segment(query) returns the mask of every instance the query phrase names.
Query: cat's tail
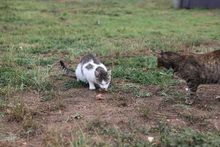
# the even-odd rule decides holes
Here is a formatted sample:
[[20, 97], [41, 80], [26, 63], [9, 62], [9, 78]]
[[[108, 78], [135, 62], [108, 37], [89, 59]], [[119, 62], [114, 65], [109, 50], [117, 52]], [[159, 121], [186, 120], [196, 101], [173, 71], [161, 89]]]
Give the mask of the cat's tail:
[[67, 68], [64, 63], [63, 61], [60, 61], [61, 66], [64, 72], [68, 73], [66, 74], [71, 74], [75, 76], [75, 71]]

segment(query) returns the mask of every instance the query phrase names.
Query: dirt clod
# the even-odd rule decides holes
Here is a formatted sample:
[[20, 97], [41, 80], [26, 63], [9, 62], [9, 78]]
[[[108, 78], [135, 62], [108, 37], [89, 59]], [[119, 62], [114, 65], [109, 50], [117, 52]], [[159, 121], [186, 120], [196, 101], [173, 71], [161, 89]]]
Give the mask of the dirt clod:
[[102, 94], [97, 94], [99, 95], [96, 95], [95, 99], [98, 100], [104, 100], [105, 99]]

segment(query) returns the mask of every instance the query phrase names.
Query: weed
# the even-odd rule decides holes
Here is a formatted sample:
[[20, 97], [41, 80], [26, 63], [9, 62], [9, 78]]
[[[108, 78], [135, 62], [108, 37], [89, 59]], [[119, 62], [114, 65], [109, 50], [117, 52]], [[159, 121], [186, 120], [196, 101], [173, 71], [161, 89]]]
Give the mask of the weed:
[[49, 81], [45, 81], [43, 84], [43, 88], [44, 86], [43, 90], [46, 91], [52, 91], [55, 86], [54, 85], [54, 84]]
[[4, 118], [5, 116], [5, 112], [0, 112], [0, 118]]
[[69, 80], [65, 82], [64, 83], [64, 88], [61, 90], [65, 91], [72, 88], [77, 88], [82, 87], [86, 85], [86, 83], [75, 81], [77, 80], [71, 80], [73, 79]]
[[189, 105], [181, 104], [174, 104], [173, 107], [179, 107], [183, 108], [187, 110], [190, 110], [191, 109]]
[[60, 147], [66, 146], [67, 144], [62, 136], [60, 131], [57, 129], [52, 129], [54, 130], [49, 131], [51, 130], [46, 131], [44, 134], [43, 140], [45, 145], [49, 147], [59, 146]]
[[199, 116], [193, 115], [189, 113], [180, 112], [179, 114], [187, 119], [190, 123], [194, 124], [199, 121], [203, 122], [205, 120], [206, 116]]
[[159, 128], [160, 132], [161, 132], [165, 133], [163, 134], [166, 135], [168, 130], [168, 125], [167, 127], [166, 121], [167, 117], [164, 115], [163, 117], [159, 122], [160, 127]]
[[10, 113], [9, 118], [8, 120], [11, 121], [16, 120], [14, 121], [20, 122], [24, 120], [22, 119], [24, 119], [27, 107], [23, 102], [24, 101], [22, 101], [18, 102], [15, 106], [12, 107], [11, 112], [13, 113]]
[[101, 127], [102, 127], [102, 128], [107, 126], [109, 124], [107, 122], [103, 122], [99, 120], [94, 120], [92, 121], [88, 124], [87, 129], [90, 131], [97, 131], [95, 130]]
[[71, 115], [71, 117], [77, 119], [81, 119], [82, 117], [82, 115], [78, 113]]
[[[41, 101], [44, 101], [42, 102], [47, 101], [48, 101], [56, 97], [59, 97], [59, 92], [54, 91], [49, 88], [48, 87], [48, 91], [45, 91], [41, 99]], [[50, 91], [49, 92], [49, 90], [50, 90]]]
[[38, 129], [40, 125], [38, 121], [34, 120], [34, 114], [30, 113], [28, 114], [26, 114], [23, 119], [22, 122], [22, 126], [25, 131], [26, 131], [26, 135], [28, 135], [32, 132], [33, 132]]
[[113, 93], [120, 92], [121, 91], [122, 93], [122, 91], [127, 93], [131, 93], [131, 92], [139, 90], [142, 86], [140, 85], [138, 85], [134, 83], [130, 83], [125, 85], [126, 84], [122, 83], [122, 80], [118, 81], [121, 83], [118, 85], [110, 85], [109, 90], [109, 91]]
[[52, 95], [45, 95], [44, 97], [43, 95], [42, 101], [48, 101], [54, 98], [53, 97]]
[[30, 135], [33, 131], [32, 128], [27, 129], [29, 130], [24, 131], [23, 135], [24, 134], [27, 135], [28, 141], [30, 136]]
[[9, 132], [8, 131], [7, 135], [2, 136], [0, 137], [0, 141], [15, 141], [18, 137], [16, 134]]
[[84, 147], [88, 146], [88, 145], [90, 142], [90, 138], [89, 138], [86, 136], [85, 135], [83, 132], [82, 132], [78, 133], [77, 137], [78, 136], [76, 141], [72, 142], [71, 140], [70, 142], [70, 146], [73, 147]]
[[[123, 95], [119, 93], [113, 93], [112, 95], [112, 99], [117, 102], [120, 101], [121, 101], [125, 102], [128, 98]], [[128, 105], [125, 103], [123, 103], [123, 105]]]
[[135, 97], [141, 98], [148, 97], [149, 97], [153, 95], [151, 92], [136, 92], [134, 93]]
[[39, 124], [35, 119], [34, 121], [34, 116], [38, 113], [36, 109], [37, 108], [30, 107], [26, 104], [24, 103], [22, 98], [16, 98], [19, 100], [15, 100], [14, 104], [9, 107], [6, 111], [7, 111], [8, 119], [8, 121], [15, 121], [21, 123], [22, 126], [24, 130], [27, 130], [31, 128], [32, 130], [36, 130], [39, 126]]
[[199, 106], [200, 111], [201, 110], [210, 111], [214, 110], [218, 110], [218, 108], [211, 106], [206, 105], [203, 105]]
[[58, 110], [62, 109], [66, 107], [66, 104], [64, 103], [60, 100], [59, 99], [56, 103], [55, 109]]
[[174, 101], [172, 102], [178, 103], [179, 101], [179, 104], [182, 100], [183, 102], [183, 98], [184, 100], [187, 96], [186, 93], [182, 93], [178, 92], [169, 91], [169, 93], [165, 93], [167, 94], [163, 93], [165, 96], [165, 100]]
[[137, 109], [139, 112], [140, 116], [146, 119], [149, 119], [152, 115], [152, 114], [151, 110], [147, 107], [141, 107]]

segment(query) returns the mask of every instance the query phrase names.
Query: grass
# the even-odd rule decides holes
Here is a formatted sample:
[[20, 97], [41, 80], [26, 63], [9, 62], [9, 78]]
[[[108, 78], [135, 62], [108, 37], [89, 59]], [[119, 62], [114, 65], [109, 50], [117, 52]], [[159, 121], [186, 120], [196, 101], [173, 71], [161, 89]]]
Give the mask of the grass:
[[186, 112], [181, 112], [178, 114], [186, 118], [189, 122], [193, 124], [197, 122], [200, 122], [202, 124], [201, 122], [205, 122], [205, 118], [209, 117], [207, 116], [198, 116], [191, 114], [187, 112], [185, 113]]
[[219, 135], [214, 133], [209, 133], [205, 134], [198, 131], [195, 131], [187, 129], [179, 130], [174, 129], [172, 130], [171, 130], [165, 135], [161, 137], [161, 141], [163, 142], [164, 146], [210, 146], [208, 147], [214, 146], [218, 146], [220, 143], [219, 139]]
[[64, 83], [64, 88], [61, 90], [65, 91], [72, 88], [76, 88], [81, 87], [87, 85], [89, 85], [82, 82], [79, 82], [74, 79], [75, 80], [69, 80], [64, 82], [63, 85]]
[[179, 107], [183, 108], [187, 110], [190, 110], [191, 109], [189, 105], [181, 104], [176, 104], [172, 106], [175, 107]]
[[83, 133], [84, 132], [79, 132], [81, 133], [77, 133], [79, 134], [77, 140], [74, 142], [70, 141], [70, 146], [73, 147], [84, 147], [89, 145], [90, 141], [90, 139], [86, 137]]
[[[110, 138], [112, 141], [112, 143], [108, 144], [105, 142], [98, 142], [94, 145], [103, 144], [106, 146], [113, 146], [111, 145], [120, 146], [126, 145], [129, 146], [142, 146], [151, 145], [140, 138], [139, 139], [139, 135], [142, 134], [146, 135], [146, 132], [148, 132], [147, 128], [140, 128], [136, 127], [133, 121], [130, 121], [128, 124], [128, 128], [122, 128], [117, 130], [109, 127], [108, 123], [95, 120], [96, 121], [91, 122], [88, 127], [87, 129], [90, 130], [91, 133], [99, 133], [97, 134], [105, 138], [106, 137], [110, 137]], [[139, 132], [141, 133], [138, 133]]]
[[[156, 128], [149, 129], [145, 127], [139, 127], [132, 121], [130, 121], [127, 128], [121, 128], [117, 130], [109, 127], [108, 123], [104, 122], [97, 121], [97, 120], [90, 123], [87, 129], [93, 134], [94, 133], [99, 133], [97, 134], [103, 137], [104, 136], [108, 136], [113, 140], [114, 140], [112, 144], [108, 144], [104, 143], [104, 145], [109, 146], [115, 145], [118, 146], [122, 145], [135, 146], [198, 146], [196, 145], [203, 146], [217, 146], [220, 144], [219, 139], [219, 134], [209, 132], [209, 133], [205, 134], [199, 131], [196, 131], [185, 128], [171, 128], [167, 126], [163, 118], [160, 121], [160, 127]], [[141, 138], [142, 135], [149, 135], [156, 132], [160, 132], [161, 133], [160, 140], [161, 142], [159, 143], [155, 141], [152, 143]], [[97, 146], [100, 142], [96, 144]]]
[[170, 78], [173, 77], [172, 71], [168, 72], [163, 72], [165, 71], [156, 69], [156, 59], [155, 57], [147, 56], [148, 57], [144, 57], [124, 58], [120, 58], [116, 59], [113, 63], [114, 67], [113, 65], [113, 78], [121, 78], [125, 80], [125, 81], [139, 83], [146, 85], [153, 85], [151, 84], [158, 85], [173, 85], [177, 84], [173, 81], [169, 81]]
[[147, 92], [135, 92], [134, 94], [135, 96], [140, 98], [149, 97], [153, 95], [153, 94], [149, 92], [145, 93]]
[[[28, 135], [35, 131], [40, 125], [33, 117], [39, 110], [33, 110], [30, 106], [25, 103], [23, 94], [27, 91], [32, 91], [42, 96], [42, 103], [48, 103], [58, 98], [56, 105], [56, 110], [65, 107], [59, 92], [64, 92], [69, 89], [83, 87], [86, 85], [73, 80], [69, 80], [64, 82], [60, 85], [55, 85], [51, 79], [54, 75], [58, 80], [61, 73], [56, 64], [60, 59], [64, 59], [70, 63], [76, 63], [79, 57], [87, 53], [92, 53], [101, 58], [103, 62], [112, 70], [112, 79], [113, 83], [110, 87], [110, 93], [116, 99], [126, 99], [126, 97], [117, 93], [121, 91], [128, 94], [132, 94], [135, 98], [144, 97], [148, 97], [159, 94], [167, 100], [171, 100], [179, 103], [186, 95], [169, 90], [174, 86], [181, 83], [173, 80], [174, 76], [171, 71], [165, 72], [157, 68], [155, 52], [162, 50], [180, 51], [187, 50], [191, 52], [205, 52], [219, 49], [220, 39], [219, 34], [220, 18], [218, 9], [214, 10], [203, 10], [199, 9], [187, 10], [182, 9], [178, 10], [173, 9], [170, 1], [164, 0], [120, 0], [74, 0], [58, 1], [48, 0], [44, 1], [40, 0], [19, 0], [13, 1], [1, 0], [0, 7], [0, 96], [0, 118], [5, 118], [6, 116], [11, 120], [15, 120], [22, 124], [24, 134]], [[91, 136], [87, 139], [83, 132], [77, 136], [77, 141], [70, 139], [68, 144], [72, 146], [84, 146], [88, 145], [105, 146], [111, 145], [118, 146], [128, 145], [133, 146], [141, 146], [152, 145], [140, 138], [147, 133], [142, 133], [150, 129], [137, 126], [132, 130], [131, 124], [128, 124], [131, 130], [128, 134], [125, 130], [117, 130], [102, 122], [100, 122], [91, 126], [93, 133], [98, 133], [101, 137], [105, 132], [110, 141], [109, 144], [105, 142], [94, 143], [90, 140]], [[215, 133], [204, 134], [199, 131], [163, 129], [160, 133], [162, 146], [191, 145], [206, 145], [205, 143], [215, 146], [220, 144]], [[56, 130], [45, 135], [46, 139], [50, 140], [48, 146], [65, 146], [64, 141]], [[144, 92], [137, 91], [148, 85], [163, 87], [159, 93]], [[138, 110], [141, 116], [148, 119], [152, 111], [147, 108], [143, 108]], [[3, 140], [15, 141], [18, 136], [13, 133], [8, 133], [8, 137], [3, 135]], [[192, 123], [198, 121], [198, 118], [183, 113], [182, 116], [187, 118]], [[204, 106], [199, 109], [209, 111], [216, 110], [216, 107]], [[187, 110], [192, 108], [180, 103], [172, 106], [183, 108]], [[9, 107], [14, 113], [8, 116], [5, 112]], [[162, 134], [168, 130], [168, 136]], [[154, 130], [161, 130], [160, 127]], [[98, 130], [93, 130], [96, 126]], [[61, 90], [56, 88], [60, 86]]]

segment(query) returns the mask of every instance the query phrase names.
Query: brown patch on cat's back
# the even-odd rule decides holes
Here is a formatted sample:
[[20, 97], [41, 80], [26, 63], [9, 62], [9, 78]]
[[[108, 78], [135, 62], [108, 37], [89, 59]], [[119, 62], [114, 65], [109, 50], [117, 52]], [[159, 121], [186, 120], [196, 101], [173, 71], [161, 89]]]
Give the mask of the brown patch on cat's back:
[[220, 61], [220, 50], [217, 50], [209, 53], [203, 54], [198, 54], [196, 55], [198, 60], [202, 62], [207, 62], [209, 64], [215, 64], [215, 63]]
[[214, 51], [210, 53], [207, 54], [208, 57], [212, 57], [214, 61], [215, 60], [220, 60], [220, 50], [215, 50], [217, 51]]
[[209, 52], [211, 53], [199, 54], [190, 53], [184, 54], [182, 55], [182, 59], [184, 58], [191, 61], [194, 60], [195, 60], [199, 63], [208, 62], [209, 64], [213, 64], [220, 61], [220, 50], [215, 50], [217, 51]]
[[182, 61], [187, 61], [193, 64], [198, 64], [199, 63], [198, 60], [203, 60], [198, 58], [200, 57], [198, 55], [198, 54], [187, 53], [189, 54], [184, 54], [179, 57], [182, 57], [178, 59]]
[[87, 68], [87, 70], [89, 70], [93, 68], [93, 65], [92, 64], [88, 64], [85, 68]]

